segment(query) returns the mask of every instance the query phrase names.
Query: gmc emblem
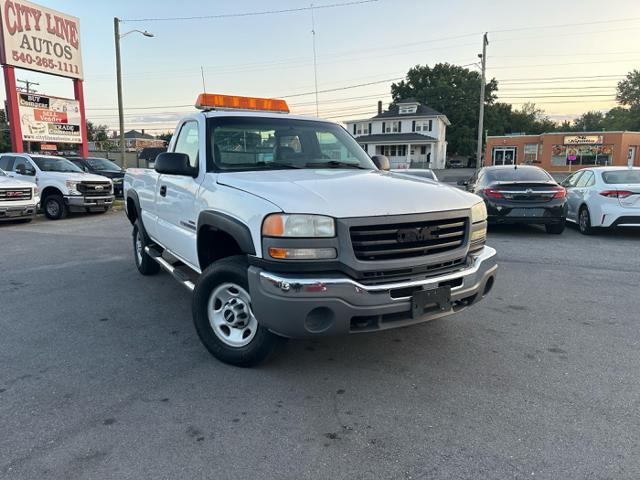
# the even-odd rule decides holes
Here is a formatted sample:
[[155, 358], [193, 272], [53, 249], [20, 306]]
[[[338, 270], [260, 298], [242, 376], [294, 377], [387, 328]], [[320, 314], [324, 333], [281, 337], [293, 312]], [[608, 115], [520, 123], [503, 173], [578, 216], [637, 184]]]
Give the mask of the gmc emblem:
[[23, 193], [18, 191], [9, 191], [6, 193], [6, 197], [13, 198], [19, 197], [23, 196]]
[[421, 241], [437, 239], [440, 237], [438, 233], [439, 227], [437, 226], [425, 226], [427, 227], [417, 228], [402, 229], [398, 230], [396, 238], [398, 243], [413, 243]]

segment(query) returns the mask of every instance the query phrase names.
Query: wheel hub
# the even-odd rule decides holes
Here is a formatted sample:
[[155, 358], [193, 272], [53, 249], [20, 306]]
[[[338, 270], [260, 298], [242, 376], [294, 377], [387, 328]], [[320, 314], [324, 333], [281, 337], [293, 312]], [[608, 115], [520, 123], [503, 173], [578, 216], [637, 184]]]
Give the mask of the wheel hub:
[[233, 283], [225, 283], [215, 288], [211, 294], [208, 304], [208, 314], [211, 327], [216, 336], [227, 345], [234, 347], [241, 347], [250, 343], [257, 331], [258, 323], [251, 309], [251, 301], [249, 293], [243, 288]]

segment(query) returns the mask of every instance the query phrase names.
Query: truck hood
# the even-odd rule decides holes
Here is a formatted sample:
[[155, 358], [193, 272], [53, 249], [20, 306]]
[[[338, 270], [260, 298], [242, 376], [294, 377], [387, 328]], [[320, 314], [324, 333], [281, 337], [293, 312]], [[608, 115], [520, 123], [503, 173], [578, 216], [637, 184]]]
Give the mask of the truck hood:
[[278, 170], [224, 173], [218, 174], [217, 183], [248, 192], [272, 202], [285, 212], [292, 213], [314, 213], [340, 218], [410, 214], [451, 210], [469, 208], [482, 199], [474, 195], [446, 185], [428, 180], [397, 175], [387, 172], [368, 170], [316, 169], [302, 169], [298, 170]]
[[42, 175], [47, 177], [61, 181], [67, 181], [65, 180], [76, 181], [80, 181], [103, 182], [109, 180], [109, 179], [103, 176], [82, 172], [54, 172], [48, 171], [46, 172], [42, 172]]
[[28, 182], [18, 180], [14, 178], [6, 176], [0, 176], [0, 188], [20, 188], [33, 187], [33, 184]]

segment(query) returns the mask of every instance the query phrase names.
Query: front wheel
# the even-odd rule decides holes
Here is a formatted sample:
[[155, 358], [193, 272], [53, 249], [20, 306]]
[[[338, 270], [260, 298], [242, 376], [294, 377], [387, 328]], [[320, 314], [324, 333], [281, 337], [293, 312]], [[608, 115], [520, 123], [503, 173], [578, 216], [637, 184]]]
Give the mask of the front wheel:
[[562, 234], [565, 229], [565, 221], [560, 222], [562, 223], [546, 224], [545, 226], [546, 232], [549, 234]]
[[234, 256], [214, 262], [201, 275], [194, 290], [192, 305], [193, 320], [199, 338], [211, 354], [222, 362], [241, 367], [255, 366], [263, 362], [283, 340], [260, 325], [253, 311], [247, 276], [248, 265], [244, 256]]
[[48, 219], [55, 220], [63, 219], [67, 216], [68, 210], [66, 205], [62, 196], [53, 194], [46, 197], [44, 201], [43, 209], [45, 214]]

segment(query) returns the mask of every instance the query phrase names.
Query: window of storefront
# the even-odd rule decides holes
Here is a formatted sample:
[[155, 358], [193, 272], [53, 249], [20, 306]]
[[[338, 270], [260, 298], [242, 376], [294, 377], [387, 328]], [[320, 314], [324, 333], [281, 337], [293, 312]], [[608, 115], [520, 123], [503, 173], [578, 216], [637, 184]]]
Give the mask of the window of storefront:
[[540, 163], [538, 160], [538, 144], [524, 144], [524, 164], [533, 164]]
[[592, 166], [596, 165], [601, 166], [611, 165], [613, 161], [613, 145], [553, 145], [552, 149], [551, 166]]
[[517, 151], [517, 147], [494, 147], [492, 153], [492, 157], [493, 165], [511, 165], [515, 164]]

